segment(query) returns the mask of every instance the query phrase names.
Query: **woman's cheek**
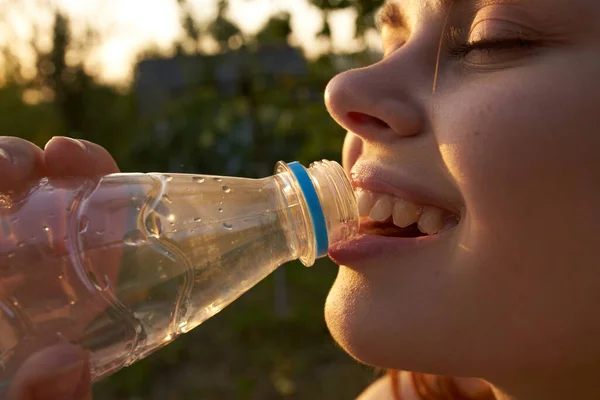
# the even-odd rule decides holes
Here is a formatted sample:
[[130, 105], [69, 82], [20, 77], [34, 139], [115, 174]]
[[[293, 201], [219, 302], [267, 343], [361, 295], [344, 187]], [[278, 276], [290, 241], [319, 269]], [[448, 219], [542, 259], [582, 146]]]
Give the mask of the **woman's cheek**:
[[[436, 133], [441, 155], [448, 171], [463, 195], [467, 212], [475, 217], [484, 218], [509, 212], [515, 207], [527, 200], [534, 202], [541, 193], [531, 192], [535, 185], [541, 190], [544, 183], [539, 180], [548, 175], [547, 164], [557, 155], [558, 147], [546, 139], [548, 131], [560, 124], [560, 115], [555, 122], [550, 119], [540, 100], [544, 98], [543, 93], [537, 92], [535, 85], [521, 84], [524, 78], [515, 73], [511, 75], [506, 74], [503, 84], [487, 82], [477, 82], [463, 87], [458, 93], [454, 93], [452, 102], [447, 102], [449, 108], [439, 113], [439, 126]], [[485, 92], [480, 89], [486, 87]]]

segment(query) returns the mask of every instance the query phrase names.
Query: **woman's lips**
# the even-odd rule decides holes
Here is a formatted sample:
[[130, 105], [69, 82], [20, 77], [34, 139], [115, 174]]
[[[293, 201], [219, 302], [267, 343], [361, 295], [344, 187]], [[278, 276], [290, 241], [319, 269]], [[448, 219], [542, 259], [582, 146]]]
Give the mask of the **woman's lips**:
[[329, 257], [337, 264], [352, 267], [374, 262], [381, 257], [393, 257], [422, 251], [426, 251], [433, 245], [447, 239], [448, 237], [456, 227], [453, 227], [433, 236], [409, 237], [392, 237], [366, 234], [362, 234], [349, 241], [335, 244], [329, 248]]
[[463, 213], [462, 203], [459, 196], [455, 193], [440, 190], [424, 183], [432, 180], [425, 177], [406, 173], [401, 170], [393, 170], [383, 167], [376, 163], [358, 160], [352, 168], [350, 175], [353, 187], [357, 189], [367, 190], [372, 192], [391, 195], [396, 198], [403, 199], [412, 203], [422, 206], [430, 205], [450, 212], [459, 216]]
[[460, 223], [463, 210], [461, 203], [454, 193], [449, 193], [426, 186], [422, 182], [430, 182], [425, 177], [407, 174], [405, 169], [391, 169], [382, 166], [377, 162], [357, 161], [352, 167], [351, 178], [353, 187], [358, 190], [364, 190], [390, 196], [396, 201], [401, 200], [409, 201], [419, 207], [419, 216], [424, 208], [433, 206], [446, 211], [455, 217], [453, 225], [444, 228], [440, 231], [429, 235], [416, 237], [402, 237], [405, 232], [394, 232], [400, 234], [395, 236], [385, 236], [376, 230], [370, 230], [368, 219], [361, 221], [360, 235], [349, 241], [332, 245], [329, 250], [329, 257], [338, 264], [351, 267], [374, 263], [383, 258], [403, 257], [412, 253], [427, 251], [435, 251], [436, 245], [449, 239], [451, 234]]

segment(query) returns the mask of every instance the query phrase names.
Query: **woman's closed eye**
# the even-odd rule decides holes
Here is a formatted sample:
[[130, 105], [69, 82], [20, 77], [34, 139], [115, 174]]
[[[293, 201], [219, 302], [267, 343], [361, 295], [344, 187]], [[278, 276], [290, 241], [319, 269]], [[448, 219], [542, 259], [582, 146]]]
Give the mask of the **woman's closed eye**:
[[463, 62], [468, 66], [495, 66], [516, 61], [532, 54], [534, 49], [540, 45], [522, 25], [499, 19], [490, 19], [477, 22], [471, 29], [467, 38], [461, 40], [461, 35], [455, 31], [448, 34], [448, 50], [450, 57]]
[[520, 36], [504, 38], [482, 38], [477, 40], [464, 43], [452, 43], [449, 47], [449, 53], [451, 57], [474, 66], [478, 65], [495, 64], [514, 60], [523, 56], [536, 47], [536, 42]]

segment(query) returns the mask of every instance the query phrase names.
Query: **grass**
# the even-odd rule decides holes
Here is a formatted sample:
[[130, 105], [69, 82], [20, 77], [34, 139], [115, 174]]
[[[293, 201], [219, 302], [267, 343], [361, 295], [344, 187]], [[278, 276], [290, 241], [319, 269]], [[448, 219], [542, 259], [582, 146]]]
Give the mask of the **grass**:
[[147, 358], [96, 384], [94, 388], [94, 399], [162, 400], [197, 399], [201, 400], [252, 399], [270, 400], [281, 399], [353, 399], [376, 378], [374, 371], [353, 360], [338, 347], [330, 336], [324, 323], [323, 308], [327, 293], [335, 277], [337, 267], [327, 260], [322, 260], [309, 270], [295, 262], [285, 266], [287, 279], [290, 313], [286, 318], [277, 317], [274, 308], [274, 276], [269, 277], [224, 310], [198, 327]]

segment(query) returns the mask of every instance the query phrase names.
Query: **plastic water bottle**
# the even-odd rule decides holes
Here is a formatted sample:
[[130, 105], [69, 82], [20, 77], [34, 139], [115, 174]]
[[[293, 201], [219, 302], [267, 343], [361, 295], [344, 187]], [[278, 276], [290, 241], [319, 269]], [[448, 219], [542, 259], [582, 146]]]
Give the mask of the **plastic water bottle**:
[[217, 313], [284, 263], [296, 259], [310, 267], [318, 257], [326, 256], [329, 245], [353, 237], [358, 231], [358, 210], [355, 197], [349, 181], [339, 163], [325, 161], [313, 163], [308, 170], [298, 163], [278, 163], [275, 176], [259, 179], [179, 174], [113, 174], [94, 181], [78, 178], [44, 179], [17, 193], [0, 194], [0, 380], [7, 386], [21, 364], [36, 351], [61, 342], [76, 343], [90, 352], [92, 379], [97, 380], [148, 355]]

